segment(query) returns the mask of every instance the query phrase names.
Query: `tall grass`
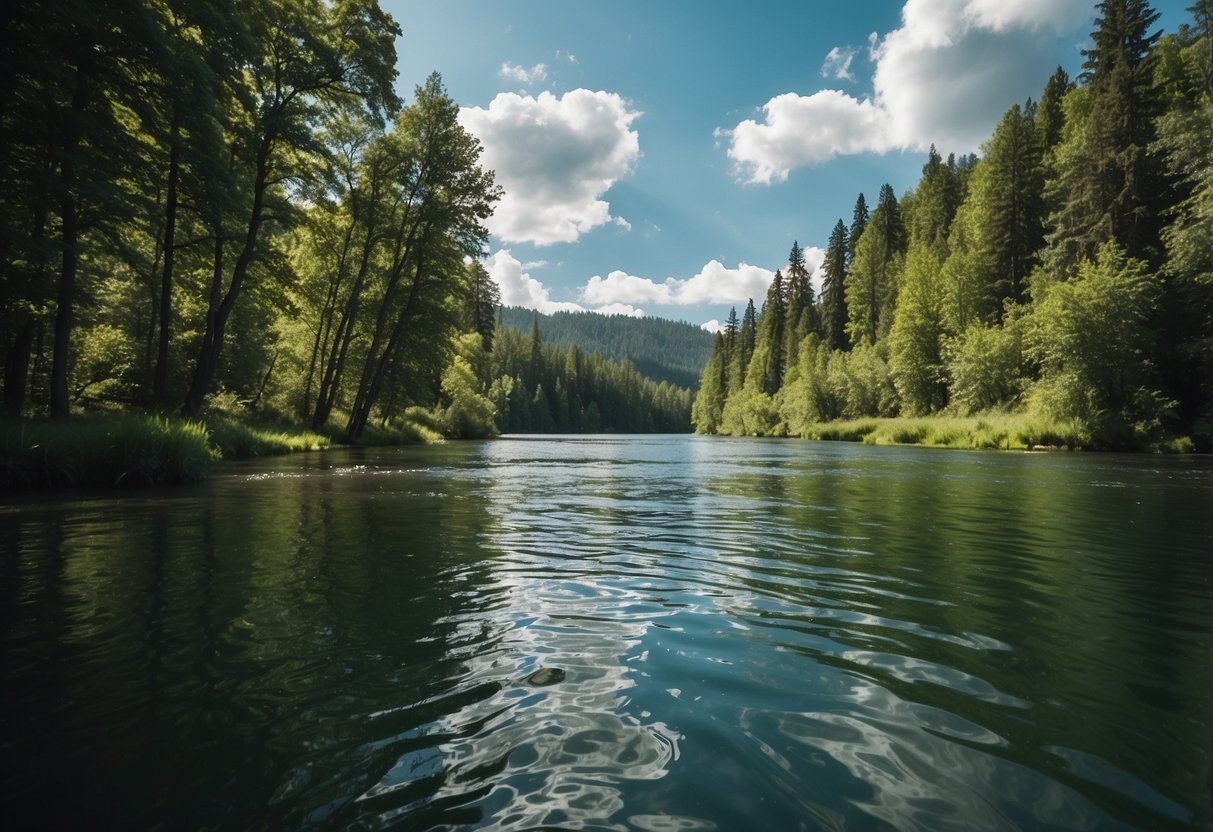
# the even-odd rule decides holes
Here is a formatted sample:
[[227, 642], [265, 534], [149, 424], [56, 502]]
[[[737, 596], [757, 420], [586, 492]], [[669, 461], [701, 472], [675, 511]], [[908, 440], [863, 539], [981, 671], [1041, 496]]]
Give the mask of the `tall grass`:
[[215, 455], [209, 444], [206, 427], [198, 422], [168, 419], [160, 416], [126, 415], [54, 421], [6, 421], [0, 424], [0, 487], [6, 489], [70, 485], [127, 486], [156, 485], [189, 482], [205, 476]]
[[259, 426], [223, 416], [212, 416], [207, 418], [211, 444], [223, 458], [242, 458], [288, 454], [297, 451], [318, 450], [331, 444], [330, 437], [302, 429], [285, 426]]
[[1097, 446], [1089, 431], [1078, 422], [1051, 420], [1025, 413], [991, 413], [968, 417], [951, 417], [947, 416], [880, 418], [823, 423], [812, 426], [804, 438], [840, 441], [854, 441], [877, 445], [895, 444], [953, 448], [1021, 450], [1046, 449], [1092, 449]]

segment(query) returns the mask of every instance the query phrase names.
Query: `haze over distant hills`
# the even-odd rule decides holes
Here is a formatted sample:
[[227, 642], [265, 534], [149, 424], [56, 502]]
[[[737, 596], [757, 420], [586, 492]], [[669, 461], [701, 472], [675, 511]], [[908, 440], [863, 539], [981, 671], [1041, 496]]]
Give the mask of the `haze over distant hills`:
[[588, 354], [596, 352], [605, 358], [630, 360], [640, 373], [657, 381], [667, 381], [677, 386], [693, 389], [697, 386], [701, 372], [712, 352], [714, 335], [692, 324], [651, 317], [640, 318], [585, 312], [559, 312], [549, 315], [518, 307], [504, 307], [501, 318], [505, 325], [528, 332], [537, 317], [541, 341], [566, 346], [574, 345]]

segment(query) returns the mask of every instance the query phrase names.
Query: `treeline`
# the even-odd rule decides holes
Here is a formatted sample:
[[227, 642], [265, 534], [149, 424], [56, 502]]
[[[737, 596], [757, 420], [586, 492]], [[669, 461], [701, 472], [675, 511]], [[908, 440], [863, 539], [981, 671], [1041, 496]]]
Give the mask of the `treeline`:
[[[665, 381], [659, 382], [642, 375], [628, 360], [614, 361], [578, 348], [543, 342], [537, 316], [533, 318], [529, 335], [502, 322], [497, 326], [490, 353], [471, 338], [455, 366], [463, 365], [462, 378], [454, 378], [454, 368], [443, 379], [443, 393], [452, 406], [444, 412], [444, 430], [448, 435], [470, 437], [498, 433], [590, 433], [605, 432], [642, 433], [690, 432], [691, 391]], [[488, 391], [480, 396], [472, 394], [476, 389]]]
[[62, 417], [82, 409], [147, 409], [195, 415], [218, 400], [359, 437], [370, 420], [388, 421], [409, 405], [438, 403], [440, 377], [459, 347], [459, 331], [491, 331], [496, 297], [479, 263], [487, 234], [483, 224], [500, 195], [491, 173], [479, 167], [480, 144], [457, 124], [458, 108], [433, 74], [405, 107], [394, 91], [397, 25], [373, 0], [109, 0], [12, 0], [0, 17], [0, 190], [0, 352], [4, 360], [3, 406], [8, 415]]
[[1102, 1], [1078, 84], [1059, 68], [1049, 79], [1039, 100], [1010, 107], [977, 157], [944, 158], [932, 147], [918, 185], [899, 200], [885, 184], [872, 211], [861, 193], [848, 224], [840, 219], [829, 236], [819, 299], [815, 297], [798, 244], [772, 283], [760, 313], [751, 302], [740, 320], [733, 310], [705, 368], [693, 409], [694, 425], [702, 433], [805, 436], [820, 422], [863, 417], [1028, 409], [1051, 419], [1079, 424], [1097, 447], [1146, 447], [1185, 434], [1207, 451], [1213, 431], [1213, 16], [1213, 0], [1191, 6], [1193, 23], [1163, 38], [1153, 27], [1159, 15], [1141, 0]]
[[[591, 312], [557, 312], [549, 315], [542, 314], [538, 316], [540, 334], [544, 341], [567, 347], [576, 345], [585, 353], [598, 353], [607, 359], [628, 360], [644, 375], [657, 381], [667, 381], [676, 386], [694, 389], [704, 365], [711, 355], [713, 344], [712, 336], [701, 328], [692, 324], [657, 318], [608, 315]], [[506, 306], [503, 313], [503, 323], [523, 331], [528, 331], [535, 313], [527, 309]]]

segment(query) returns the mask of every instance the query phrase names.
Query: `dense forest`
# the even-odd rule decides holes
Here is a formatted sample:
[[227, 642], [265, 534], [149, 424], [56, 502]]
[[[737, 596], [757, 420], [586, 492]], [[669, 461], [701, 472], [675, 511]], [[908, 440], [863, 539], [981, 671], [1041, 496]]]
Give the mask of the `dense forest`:
[[[567, 347], [576, 346], [586, 353], [598, 353], [604, 358], [630, 361], [642, 374], [658, 382], [666, 381], [675, 386], [694, 389], [698, 383], [700, 374], [713, 349], [712, 335], [696, 325], [657, 318], [607, 315], [591, 312], [557, 312], [538, 315], [538, 327], [543, 341]], [[507, 306], [503, 311], [502, 322], [522, 331], [529, 330], [535, 311]]]
[[793, 243], [787, 265], [777, 273], [759, 312], [752, 302], [739, 319], [734, 309], [702, 374], [692, 418], [699, 433], [803, 436], [823, 422], [876, 416], [992, 413], [1019, 409], [1080, 426], [1094, 447], [1157, 447], [1164, 442], [1209, 451], [1213, 412], [1213, 1], [1191, 6], [1192, 22], [1165, 36], [1154, 28], [1158, 15], [1144, 0], [1101, 1], [1081, 74], [1075, 83], [1060, 67], [1047, 81], [1040, 98], [1011, 106], [977, 156], [943, 157], [932, 147], [917, 186], [899, 200], [886, 183], [872, 208], [860, 193], [848, 223], [840, 218], [829, 235], [819, 297], [815, 297], [799, 244]]
[[[587, 353], [575, 344], [568, 346], [543, 342], [538, 316], [534, 316], [529, 335], [504, 323], [498, 326], [491, 353], [482, 353], [480, 377], [492, 379], [487, 398], [491, 408], [480, 405], [481, 414], [496, 413], [495, 431], [513, 433], [690, 432], [691, 390], [645, 376], [628, 360], [606, 360], [598, 352]], [[445, 419], [448, 435], [475, 436], [491, 432], [484, 423], [459, 415]], [[469, 360], [466, 389], [472, 389], [476, 358]], [[444, 391], [453, 392], [458, 386], [444, 382]], [[475, 413], [473, 407], [465, 407], [464, 413]]]
[[[371, 421], [385, 427], [411, 409], [425, 408], [455, 434], [487, 433], [495, 423], [519, 429], [689, 429], [689, 393], [660, 390], [628, 367], [545, 347], [538, 354], [479, 360], [471, 389], [460, 376], [476, 350], [492, 350], [498, 291], [480, 263], [487, 237], [484, 223], [501, 194], [436, 72], [404, 104], [394, 90], [398, 25], [372, 0], [186, 0], [164, 3], [147, 0], [14, 0], [0, 17], [3, 70], [0, 76], [0, 271], [0, 353], [4, 361], [3, 410], [10, 418], [144, 410], [198, 417], [217, 411], [277, 419], [358, 441]], [[492, 391], [502, 409], [486, 421], [483, 416]], [[517, 340], [507, 330], [500, 339], [507, 351]], [[666, 409], [644, 410], [660, 398]]]

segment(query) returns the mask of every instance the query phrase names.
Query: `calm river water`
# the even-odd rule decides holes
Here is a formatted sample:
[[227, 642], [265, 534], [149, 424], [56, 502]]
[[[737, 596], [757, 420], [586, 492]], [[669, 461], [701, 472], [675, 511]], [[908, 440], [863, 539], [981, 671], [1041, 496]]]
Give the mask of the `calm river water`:
[[1209, 829], [1213, 823], [1213, 462], [1206, 458], [972, 452], [680, 437], [511, 438], [408, 449], [330, 452], [223, 466], [206, 484], [156, 492], [5, 497], [0, 517], [0, 810], [5, 827], [217, 829], [960, 829]]

